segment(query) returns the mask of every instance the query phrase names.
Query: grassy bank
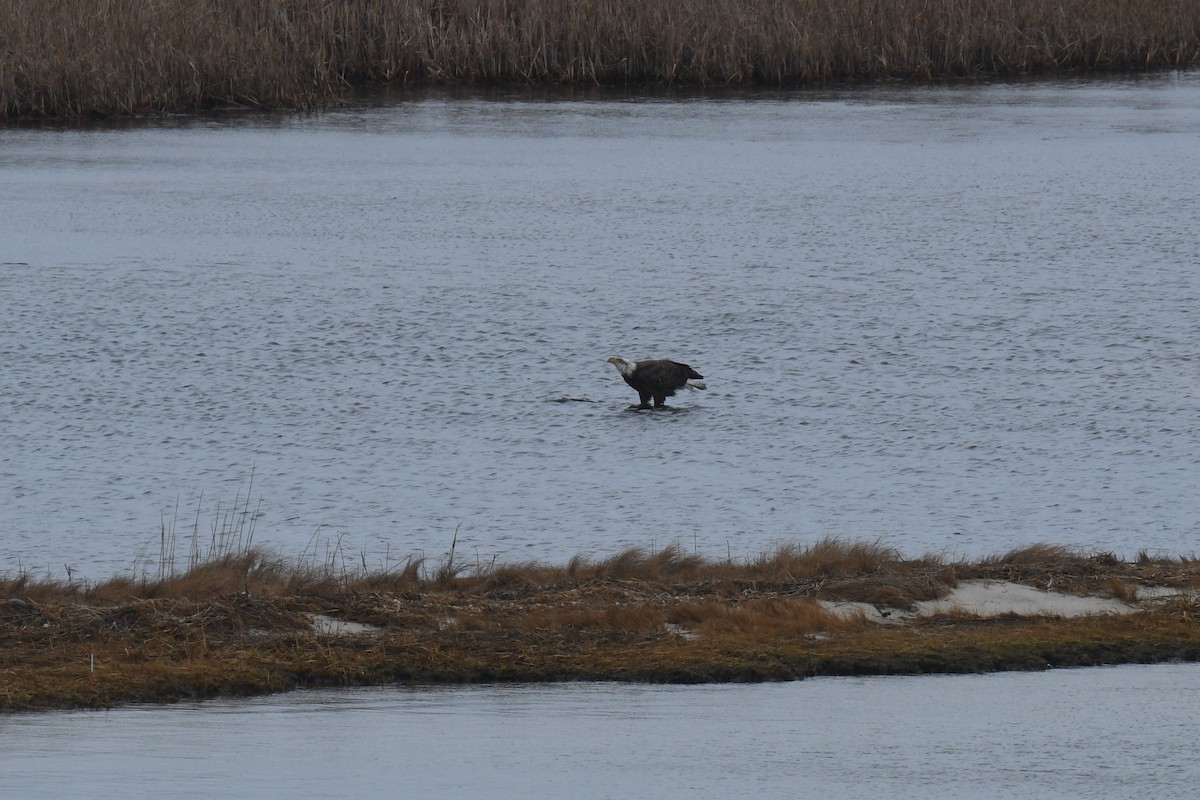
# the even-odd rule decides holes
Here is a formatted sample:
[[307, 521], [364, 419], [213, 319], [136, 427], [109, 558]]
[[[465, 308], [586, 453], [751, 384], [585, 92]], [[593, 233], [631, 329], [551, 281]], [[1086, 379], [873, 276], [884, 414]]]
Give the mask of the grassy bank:
[[[1033, 547], [973, 563], [950, 563], [934, 558], [907, 559], [881, 545], [824, 541], [805, 548], [789, 547], [748, 562], [710, 562], [671, 548], [652, 554], [632, 550], [599, 562], [576, 559], [561, 568], [534, 564], [461, 570], [454, 563], [428, 567], [417, 559], [388, 572], [296, 564], [248, 552], [214, 558], [173, 576], [67, 584], [21, 575], [0, 579], [0, 710], [111, 706], [118, 703], [281, 691], [300, 686], [422, 682], [545, 681], [586, 679], [673, 682], [774, 680], [823, 675], [964, 672], [1200, 658], [1200, 632], [1194, 590], [1200, 580], [1200, 561], [1143, 555], [1131, 562], [1052, 547]], [[984, 578], [1133, 601], [1144, 587], [1171, 587], [1183, 593], [1124, 614], [1067, 617], [1006, 615], [990, 618], [954, 611], [892, 621], [838, 608], [834, 603], [866, 603], [897, 615], [921, 602], [945, 596], [963, 582]]]
[[122, 114], [234, 106], [308, 108], [327, 103], [347, 86], [370, 82], [557, 83], [579, 85], [795, 85], [829, 81], [985, 76], [1077, 70], [1180, 68], [1200, 63], [1200, 5], [1192, 0], [688, 0], [338, 0], [96, 0], [27, 0], [0, 4], [0, 115], [5, 117]]

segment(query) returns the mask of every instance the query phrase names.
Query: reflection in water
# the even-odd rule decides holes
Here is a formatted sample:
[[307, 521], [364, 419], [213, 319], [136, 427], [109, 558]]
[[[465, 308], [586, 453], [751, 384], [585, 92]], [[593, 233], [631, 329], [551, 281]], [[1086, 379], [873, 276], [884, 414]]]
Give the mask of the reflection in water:
[[20, 715], [0, 718], [0, 759], [6, 791], [25, 798], [73, 796], [171, 797], [389, 797], [412, 792], [424, 797], [739, 798], [808, 796], [826, 798], [1094, 798], [1122, 796], [1182, 797], [1200, 778], [1190, 734], [1199, 665], [1161, 665], [989, 675], [809, 680], [797, 683], [745, 686], [659, 687], [600, 684], [301, 692], [251, 701], [212, 702], [179, 707]]
[[[444, 553], [458, 528], [458, 548], [483, 560], [557, 559], [674, 542], [712, 556], [757, 554], [781, 541], [832, 535], [883, 539], [907, 552], [989, 553], [1036, 541], [1191, 553], [1200, 522], [1195, 431], [1200, 391], [1193, 331], [1200, 78], [1190, 74], [1133, 81], [866, 90], [759, 99], [562, 102], [429, 98], [337, 112], [75, 131], [0, 130], [0, 298], [0, 392], [0, 568], [105, 575], [157, 556], [161, 528], [206, 542], [251, 475], [263, 504], [255, 541], [299, 554], [317, 533], [370, 560]], [[603, 360], [612, 353], [686, 360], [708, 377], [709, 392], [677, 399], [686, 414], [627, 414], [628, 390]]]

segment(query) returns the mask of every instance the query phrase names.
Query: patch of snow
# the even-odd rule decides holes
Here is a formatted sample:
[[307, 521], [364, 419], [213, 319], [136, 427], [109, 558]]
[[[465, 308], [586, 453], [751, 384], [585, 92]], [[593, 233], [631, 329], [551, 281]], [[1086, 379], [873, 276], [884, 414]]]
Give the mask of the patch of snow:
[[375, 634], [383, 631], [382, 627], [361, 623], [338, 619], [327, 615], [316, 613], [309, 614], [313, 629], [320, 635], [351, 636]]

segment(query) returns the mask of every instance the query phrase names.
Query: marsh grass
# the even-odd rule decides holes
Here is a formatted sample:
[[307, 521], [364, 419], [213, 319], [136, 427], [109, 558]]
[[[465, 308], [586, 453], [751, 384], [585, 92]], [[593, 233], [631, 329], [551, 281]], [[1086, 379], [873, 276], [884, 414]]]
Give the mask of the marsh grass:
[[[373, 570], [365, 557], [349, 558], [337, 538], [317, 560], [315, 545], [299, 560], [270, 556], [243, 540], [241, 549], [215, 553], [175, 573], [129, 575], [94, 583], [37, 579], [26, 573], [0, 577], [0, 709], [111, 705], [118, 702], [271, 691], [302, 685], [338, 685], [389, 682], [605, 679], [689, 682], [796, 678], [811, 675], [1043, 668], [1048, 665], [1200, 658], [1195, 589], [1200, 582], [1200, 560], [1144, 555], [1128, 563], [1111, 555], [1040, 545], [965, 564], [928, 556], [911, 559], [884, 545], [828, 539], [738, 561], [704, 559], [674, 546], [652, 551], [634, 548], [602, 559], [574, 558], [567, 565], [462, 563], [452, 551], [440, 562], [415, 557]], [[897, 607], [944, 594], [967, 577], [1018, 581], [1065, 590], [1133, 598], [1141, 586], [1170, 586], [1191, 590], [1130, 615], [1075, 619], [979, 618], [953, 613], [897, 625], [876, 625], [861, 614], [832, 614], [820, 601], [856, 601]], [[339, 635], [313, 627], [312, 613], [378, 626], [369, 636]]]
[[0, 4], [0, 116], [73, 116], [161, 112], [221, 106], [311, 108], [328, 103], [348, 86], [370, 82], [531, 83], [583, 86], [674, 85], [716, 86], [805, 84], [830, 81], [1008, 75], [1068, 70], [1141, 69], [1193, 66], [1200, 58], [1200, 5], [1191, 0], [875, 0], [463, 0], [342, 0], [208, 0], [204, 2], [124, 0], [30, 0]]
[[312, 543], [299, 558], [289, 559], [252, 546], [247, 536], [239, 547], [216, 547], [181, 570], [137, 571], [98, 582], [37, 578], [27, 571], [0, 577], [0, 596], [41, 602], [58, 599], [106, 602], [164, 598], [203, 601], [235, 594], [329, 598], [385, 593], [419, 596], [438, 592], [498, 599], [517, 599], [551, 593], [602, 587], [617, 600], [622, 592], [668, 597], [675, 595], [747, 598], [781, 594], [844, 602], [863, 602], [905, 609], [915, 601], [942, 598], [963, 579], [1007, 580], [1065, 592], [1127, 595], [1139, 584], [1193, 589], [1200, 585], [1200, 561], [1189, 557], [1150, 556], [1142, 552], [1134, 561], [1123, 561], [1110, 553], [1039, 544], [970, 562], [950, 561], [933, 554], [910, 559], [882, 543], [826, 538], [805, 545], [786, 543], [771, 552], [747, 559], [709, 559], [685, 552], [678, 543], [654, 551], [633, 547], [599, 560], [576, 555], [564, 566], [532, 562], [506, 564], [467, 562], [456, 559], [454, 543], [442, 561], [415, 555], [372, 569], [365, 554], [348, 555], [340, 537], [328, 541], [318, 559], [319, 546]]
[[1124, 561], [1107, 551], [1088, 552], [1078, 548], [1044, 544], [1037, 544], [983, 559], [975, 563], [954, 565], [956, 575], [962, 579], [979, 578], [1020, 582], [1044, 589], [1079, 594], [1090, 593], [1109, 594], [1123, 600], [1135, 595], [1137, 585], [1156, 585], [1184, 589], [1193, 589], [1200, 585], [1200, 569], [1193, 557], [1152, 556], [1143, 551], [1132, 561]]

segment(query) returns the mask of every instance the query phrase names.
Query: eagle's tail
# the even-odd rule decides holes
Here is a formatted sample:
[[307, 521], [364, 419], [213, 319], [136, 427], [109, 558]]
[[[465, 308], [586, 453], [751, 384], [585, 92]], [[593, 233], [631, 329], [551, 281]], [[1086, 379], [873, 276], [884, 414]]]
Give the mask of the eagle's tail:
[[692, 380], [690, 380], [685, 383], [685, 387], [689, 389], [698, 390], [705, 390], [708, 388], [704, 382]]

